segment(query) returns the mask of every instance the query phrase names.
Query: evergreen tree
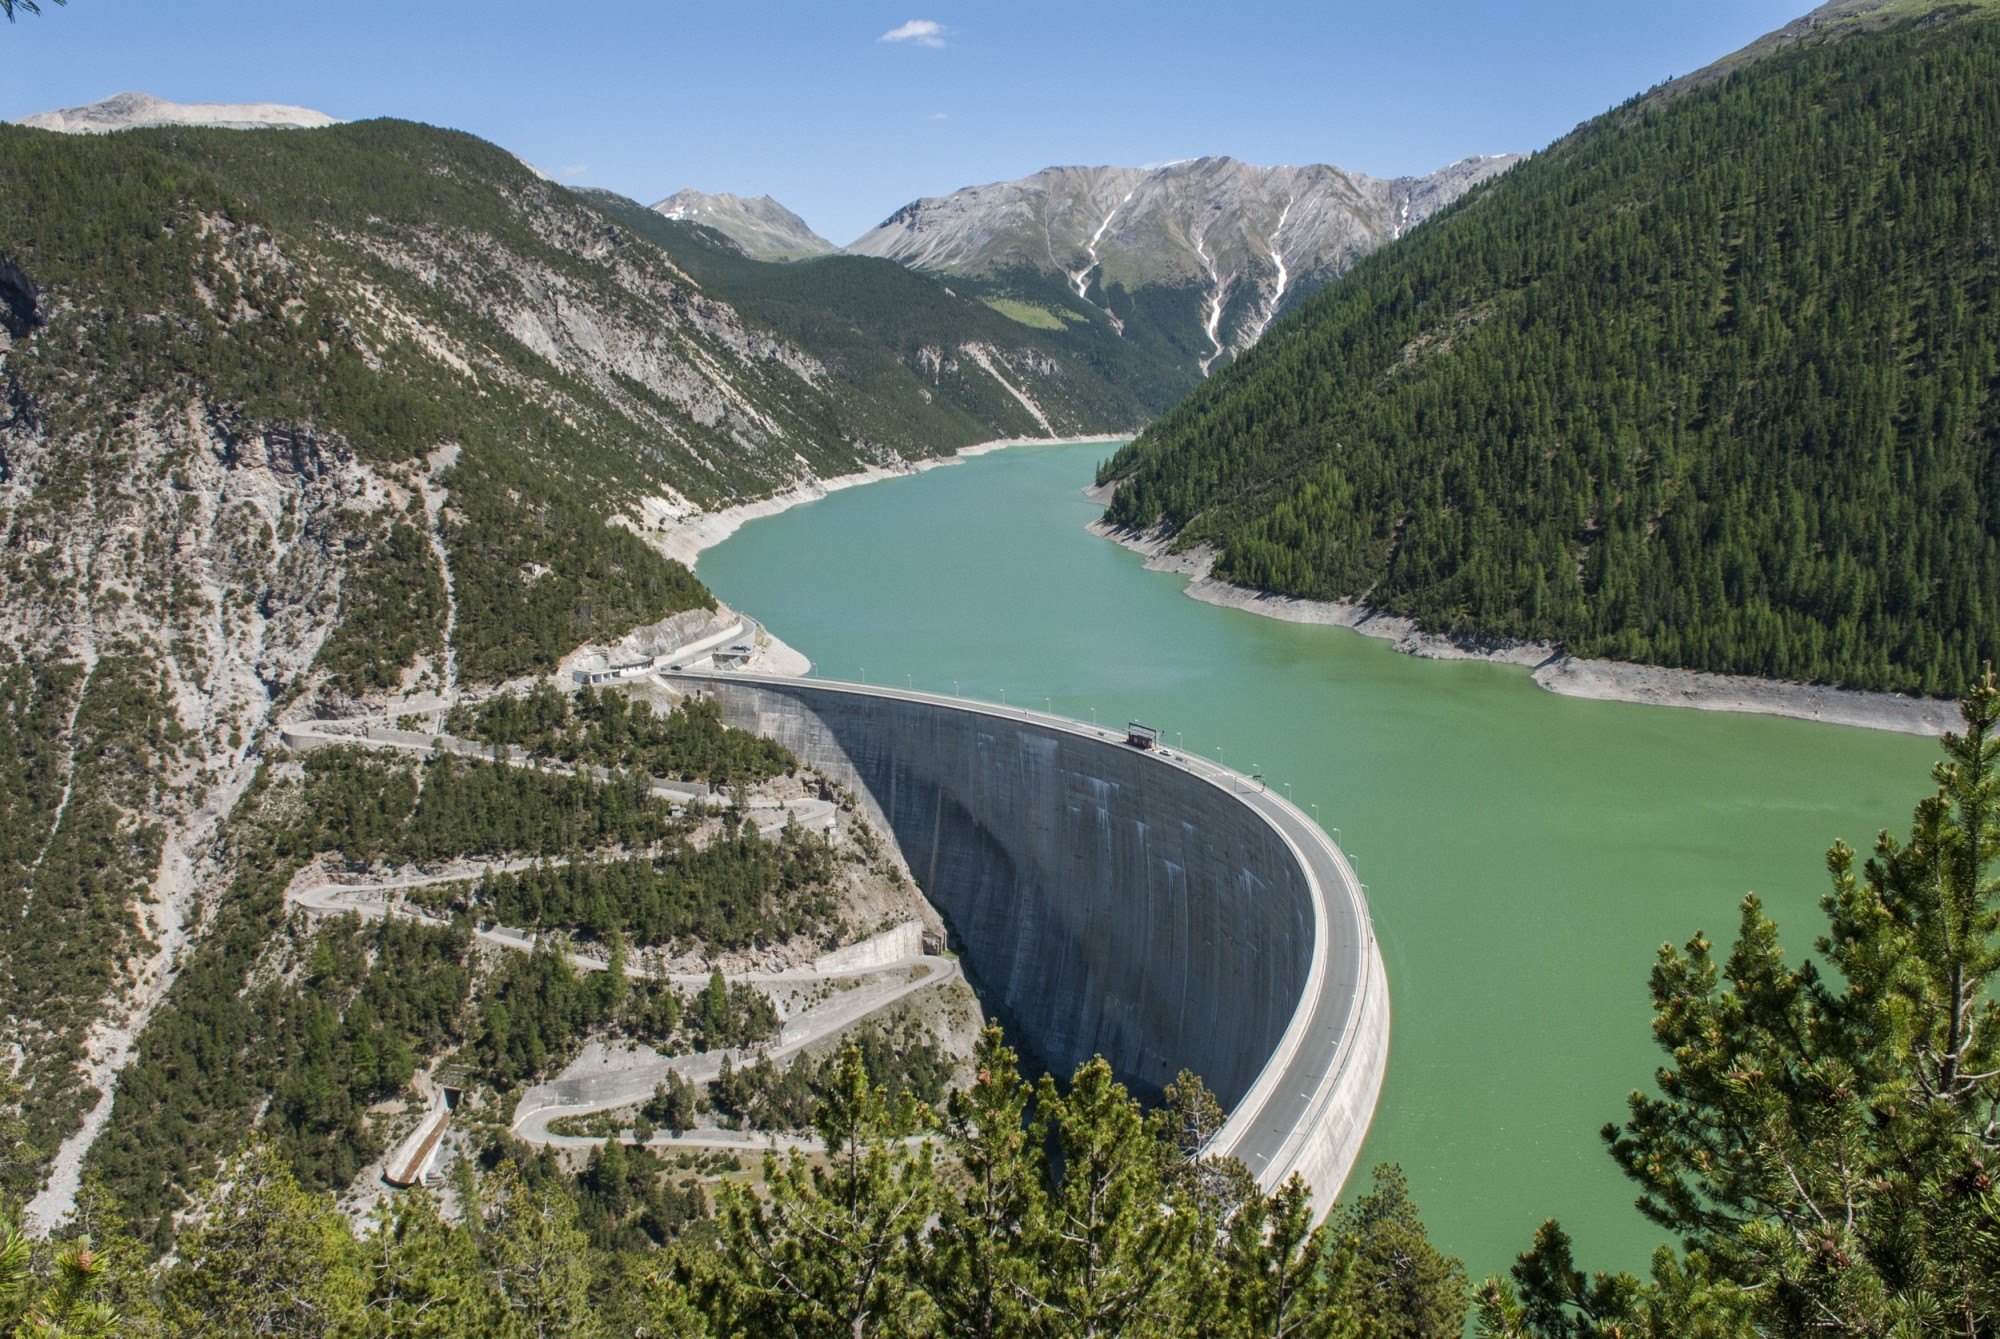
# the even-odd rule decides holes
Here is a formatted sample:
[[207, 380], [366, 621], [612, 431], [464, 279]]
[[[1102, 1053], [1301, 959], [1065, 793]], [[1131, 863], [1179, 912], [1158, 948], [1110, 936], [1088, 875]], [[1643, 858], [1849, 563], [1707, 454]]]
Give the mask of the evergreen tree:
[[505, 1315], [499, 1333], [533, 1339], [594, 1339], [603, 1333], [591, 1295], [592, 1273], [588, 1239], [577, 1227], [577, 1204], [553, 1185], [532, 1185], [511, 1170], [502, 1170], [482, 1185], [479, 1230], [483, 1259]]
[[1253, 1195], [1229, 1222], [1225, 1252], [1227, 1289], [1224, 1301], [1213, 1314], [1227, 1326], [1227, 1333], [1253, 1339], [1357, 1339], [1366, 1332], [1355, 1298], [1355, 1248], [1353, 1242], [1315, 1221], [1310, 1188], [1295, 1174], [1272, 1196]]
[[13, 1185], [30, 1185], [41, 1164], [41, 1154], [28, 1140], [28, 1124], [24, 1117], [22, 1085], [13, 1072], [11, 1064], [0, 1063], [0, 1194]]
[[0, 1326], [10, 1326], [18, 1315], [31, 1279], [31, 1240], [19, 1223], [10, 1216], [0, 1219]]
[[360, 1282], [354, 1242], [330, 1197], [301, 1188], [283, 1156], [270, 1144], [256, 1143], [226, 1167], [220, 1180], [202, 1196], [198, 1219], [181, 1237], [178, 1263], [166, 1280], [166, 1317], [176, 1333], [232, 1339], [283, 1335], [287, 1339], [316, 1339], [350, 1332], [356, 1325]]
[[499, 1333], [503, 1312], [482, 1271], [480, 1257], [472, 1235], [445, 1222], [436, 1199], [423, 1187], [417, 1187], [377, 1206], [370, 1233], [361, 1241], [365, 1286], [363, 1334], [372, 1338], [451, 1339], [465, 1335]]
[[1027, 1242], [1036, 1259], [1039, 1290], [1030, 1307], [1039, 1332], [1078, 1339], [1141, 1333], [1156, 1322], [1167, 1283], [1166, 1269], [1195, 1225], [1186, 1214], [1165, 1214], [1167, 1149], [1148, 1130], [1143, 1114], [1100, 1056], [1079, 1067], [1066, 1093], [1045, 1076], [1036, 1093], [1035, 1137], [1059, 1172], [1048, 1194], [1048, 1208]]
[[107, 1261], [86, 1242], [73, 1242], [62, 1247], [55, 1256], [52, 1273], [14, 1332], [16, 1339], [110, 1339], [124, 1329], [120, 1313], [102, 1297], [110, 1282]]
[[1463, 1332], [1468, 1301], [1466, 1280], [1462, 1263], [1439, 1252], [1432, 1244], [1407, 1191], [1407, 1183], [1399, 1166], [1377, 1166], [1371, 1191], [1336, 1212], [1331, 1226], [1352, 1243], [1354, 1279], [1362, 1339], [1456, 1339]]
[[825, 1152], [825, 1165], [766, 1154], [763, 1197], [740, 1185], [725, 1187], [720, 1199], [721, 1241], [729, 1291], [751, 1332], [832, 1339], [905, 1333], [923, 1308], [918, 1232], [933, 1212], [936, 1188], [930, 1143], [913, 1149], [908, 1142], [919, 1124], [918, 1104], [907, 1095], [897, 1100], [871, 1083], [858, 1050], [848, 1048], [815, 1121]]
[[162, 1323], [150, 1268], [152, 1253], [135, 1235], [123, 1205], [95, 1171], [84, 1172], [69, 1213], [52, 1239], [63, 1247], [88, 1248], [96, 1264], [97, 1279], [91, 1295], [96, 1301], [119, 1317], [125, 1333], [157, 1334]]
[[651, 1339], [707, 1339], [711, 1332], [690, 1289], [677, 1279], [658, 1270], [646, 1272], [636, 1280], [645, 1308], [646, 1335]]
[[1042, 1161], [1028, 1139], [1027, 1116], [1032, 1090], [1020, 1077], [1017, 1059], [997, 1026], [984, 1029], [974, 1053], [974, 1082], [946, 1096], [942, 1143], [952, 1169], [939, 1197], [938, 1214], [922, 1259], [924, 1285], [944, 1333], [969, 1339], [995, 1339], [1026, 1334], [1032, 1301], [1046, 1290], [1028, 1243], [1041, 1234], [1047, 1203]]
[[1639, 1208], [1682, 1240], [1684, 1255], [1662, 1248], [1650, 1284], [1621, 1275], [1584, 1276], [1559, 1225], [1547, 1224], [1514, 1272], [1515, 1287], [1489, 1282], [1482, 1298], [1483, 1325], [1493, 1335], [1940, 1333], [1984, 1335], [2000, 1322], [2000, 1195], [1993, 1182], [2000, 1103], [2000, 1005], [1992, 995], [2000, 965], [2000, 881], [2000, 693], [1990, 673], [1963, 699], [1964, 731], [1945, 736], [1933, 794], [1918, 805], [1907, 841], [1884, 832], [1858, 875], [1853, 851], [1838, 843], [1827, 858], [1834, 888], [1821, 902], [1830, 928], [1816, 943], [1819, 961], [1785, 962], [1776, 927], [1753, 896], [1744, 900], [1735, 948], [1719, 965], [1705, 936], [1662, 950], [1652, 980], [1656, 1037], [1673, 1062], [1658, 1072], [1658, 1094], [1633, 1093], [1627, 1123], [1605, 1129], [1613, 1158], [1640, 1187]]

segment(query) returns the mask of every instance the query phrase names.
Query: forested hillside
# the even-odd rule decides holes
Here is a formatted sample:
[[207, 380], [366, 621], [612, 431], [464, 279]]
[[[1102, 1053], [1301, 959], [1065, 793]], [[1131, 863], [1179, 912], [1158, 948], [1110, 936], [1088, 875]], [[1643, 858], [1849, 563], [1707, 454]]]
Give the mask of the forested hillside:
[[[941, 352], [928, 376], [920, 352], [849, 334], [837, 363], [790, 339], [782, 322], [742, 313], [623, 221], [473, 136], [377, 120], [310, 131], [255, 132], [169, 127], [81, 137], [0, 124], [0, 729], [15, 746], [0, 769], [0, 903], [15, 928], [0, 940], [0, 1011], [34, 1152], [5, 1173], [25, 1193], [59, 1156], [73, 1165], [108, 1117], [107, 1091], [181, 971], [240, 923], [273, 928], [242, 850], [217, 838], [288, 717], [389, 711], [391, 702], [546, 674], [575, 649], [714, 605], [699, 581], [646, 543], [644, 515], [680, 514], [992, 437], [1125, 426], [1143, 414], [1088, 357], [934, 283], [879, 265], [939, 310], [923, 330]], [[910, 293], [897, 289], [876, 324], [893, 327]], [[716, 731], [681, 740], [713, 752]]]
[[1312, 599], [1362, 601], [1440, 632], [1554, 640], [1575, 654], [1907, 692], [1955, 694], [2000, 647], [2000, 29], [1990, 6], [1950, 6], [1874, 29], [1802, 27], [1799, 41], [1717, 79], [1698, 79], [1614, 109], [1358, 266], [1107, 464], [1100, 479], [1120, 481], [1109, 520], [1219, 547], [1218, 577]]

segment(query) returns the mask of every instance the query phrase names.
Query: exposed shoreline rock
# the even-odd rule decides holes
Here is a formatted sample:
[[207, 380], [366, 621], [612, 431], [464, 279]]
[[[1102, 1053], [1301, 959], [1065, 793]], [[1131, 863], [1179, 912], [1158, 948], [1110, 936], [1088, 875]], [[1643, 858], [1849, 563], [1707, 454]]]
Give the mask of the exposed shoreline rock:
[[[1534, 682], [1546, 691], [1577, 698], [1768, 715], [1934, 737], [1961, 724], [1957, 703], [1947, 699], [1924, 698], [1568, 656], [1553, 644], [1493, 637], [1463, 638], [1424, 631], [1411, 619], [1381, 613], [1362, 603], [1311, 601], [1233, 585], [1209, 575], [1217, 552], [1205, 545], [1171, 553], [1171, 536], [1161, 531], [1135, 531], [1098, 521], [1086, 525], [1089, 531], [1144, 555], [1147, 569], [1189, 577], [1184, 594], [1199, 601], [1289, 622], [1338, 626], [1392, 642], [1396, 651], [1428, 659], [1489, 661], [1528, 667]], [[1112, 486], [1083, 490], [1092, 501], [1109, 503]]]

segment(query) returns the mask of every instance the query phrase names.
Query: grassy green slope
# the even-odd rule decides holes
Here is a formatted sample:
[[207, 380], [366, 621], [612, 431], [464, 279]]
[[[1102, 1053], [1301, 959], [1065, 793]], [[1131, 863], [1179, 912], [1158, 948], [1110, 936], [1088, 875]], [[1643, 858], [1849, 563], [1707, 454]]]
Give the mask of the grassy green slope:
[[1559, 639], [1574, 653], [1891, 690], [1957, 693], [2000, 644], [2000, 204], [2000, 26], [1989, 7], [1957, 7], [1871, 24], [1833, 23], [1731, 73], [1610, 112], [1349, 273], [1110, 462], [1103, 475], [1122, 480], [1111, 519], [1220, 545], [1219, 576], [1310, 598], [1360, 599], [1448, 632]]

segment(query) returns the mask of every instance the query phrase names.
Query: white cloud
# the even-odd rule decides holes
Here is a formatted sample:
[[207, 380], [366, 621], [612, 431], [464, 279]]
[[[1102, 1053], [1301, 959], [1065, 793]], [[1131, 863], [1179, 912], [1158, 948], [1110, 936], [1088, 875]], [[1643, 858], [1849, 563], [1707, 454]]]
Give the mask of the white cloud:
[[932, 20], [913, 19], [883, 34], [879, 40], [889, 42], [913, 42], [918, 45], [929, 47], [943, 47], [945, 43], [945, 28], [939, 23]]
[[559, 168], [561, 175], [571, 178], [580, 178], [588, 174], [589, 170], [588, 165], [573, 165]]
[[940, 121], [948, 119], [948, 114], [944, 112], [936, 112], [932, 119]]

